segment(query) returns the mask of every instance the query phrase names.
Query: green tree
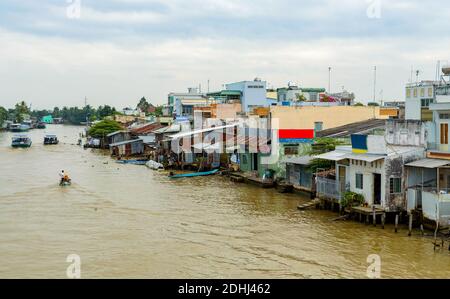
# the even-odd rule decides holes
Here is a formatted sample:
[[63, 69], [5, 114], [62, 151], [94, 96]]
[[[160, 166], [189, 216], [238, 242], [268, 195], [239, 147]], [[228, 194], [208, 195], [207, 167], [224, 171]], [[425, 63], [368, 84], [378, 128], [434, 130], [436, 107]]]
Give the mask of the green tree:
[[23, 121], [25, 117], [25, 116], [30, 115], [30, 111], [27, 105], [23, 100], [15, 105], [14, 114], [14, 118], [15, 122], [19, 123]]
[[377, 103], [375, 102], [372, 102], [368, 103], [368, 106], [371, 107], [376, 107], [381, 106]]
[[137, 109], [140, 109], [141, 111], [146, 113], [147, 112], [150, 105], [146, 99], [144, 98], [146, 97], [142, 97], [139, 102], [137, 106]]
[[353, 106], [358, 107], [362, 107], [365, 105], [359, 102], [353, 105]]
[[122, 130], [123, 129], [121, 125], [115, 121], [111, 120], [104, 120], [100, 122], [91, 127], [91, 128], [88, 133], [91, 137], [98, 138], [103, 138], [107, 135], [116, 131]]
[[8, 118], [8, 112], [5, 108], [0, 106], [0, 128], [1, 128], [3, 124]]

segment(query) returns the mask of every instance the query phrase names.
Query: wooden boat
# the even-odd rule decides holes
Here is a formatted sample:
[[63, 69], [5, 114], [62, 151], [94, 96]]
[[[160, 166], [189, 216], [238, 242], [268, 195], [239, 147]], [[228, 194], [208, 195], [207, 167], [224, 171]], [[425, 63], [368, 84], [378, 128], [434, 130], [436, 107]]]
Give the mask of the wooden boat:
[[216, 174], [219, 170], [217, 169], [215, 169], [210, 171], [204, 172], [189, 173], [185, 174], [171, 175], [168, 177], [174, 179], [181, 178], [196, 177], [203, 176], [207, 176]]
[[279, 182], [277, 182], [276, 187], [277, 191], [281, 193], [292, 193], [294, 188], [293, 189], [293, 185], [283, 181]]
[[46, 123], [42, 122], [39, 122], [36, 127], [38, 129], [46, 129]]
[[71, 184], [71, 179], [70, 179], [68, 180], [67, 180], [60, 182], [60, 186], [64, 187], [65, 186], [70, 186]]
[[11, 124], [9, 128], [11, 132], [25, 132], [29, 130], [30, 128], [31, 127], [25, 124]]
[[59, 141], [56, 135], [46, 135], [44, 138], [44, 145], [55, 145], [59, 143]]
[[120, 164], [124, 164], [141, 165], [147, 165], [145, 164], [149, 161], [147, 160], [117, 160], [119, 161], [115, 161]]
[[12, 142], [11, 146], [15, 148], [26, 148], [31, 147], [32, 143], [31, 139], [26, 135], [17, 135], [12, 137]]

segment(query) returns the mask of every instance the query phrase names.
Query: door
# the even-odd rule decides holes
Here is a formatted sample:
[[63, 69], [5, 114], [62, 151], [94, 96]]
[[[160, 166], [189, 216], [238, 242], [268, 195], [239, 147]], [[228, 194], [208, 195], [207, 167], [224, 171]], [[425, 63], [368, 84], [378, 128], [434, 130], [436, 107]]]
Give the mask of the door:
[[345, 166], [339, 166], [339, 185], [341, 194], [345, 193], [346, 191], [346, 174], [347, 170]]
[[252, 160], [253, 166], [253, 171], [258, 171], [258, 155], [259, 154], [255, 153], [251, 155], [253, 156]]
[[374, 205], [380, 205], [381, 203], [381, 174], [374, 174]]
[[440, 126], [440, 150], [445, 151], [447, 151], [448, 150], [449, 138], [448, 123], [441, 123]]

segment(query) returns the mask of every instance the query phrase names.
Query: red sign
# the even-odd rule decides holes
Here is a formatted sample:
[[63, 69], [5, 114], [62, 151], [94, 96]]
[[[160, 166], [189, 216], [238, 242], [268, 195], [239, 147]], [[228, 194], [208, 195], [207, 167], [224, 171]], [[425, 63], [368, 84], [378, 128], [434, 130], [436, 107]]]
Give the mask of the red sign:
[[302, 130], [279, 130], [279, 138], [282, 139], [314, 139], [315, 133], [314, 135], [314, 130], [310, 129], [304, 129]]

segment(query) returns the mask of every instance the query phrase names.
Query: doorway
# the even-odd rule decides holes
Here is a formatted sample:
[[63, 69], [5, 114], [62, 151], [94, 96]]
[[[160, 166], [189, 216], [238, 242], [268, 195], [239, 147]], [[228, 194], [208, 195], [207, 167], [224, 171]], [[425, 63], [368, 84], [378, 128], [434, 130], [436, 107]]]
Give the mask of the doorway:
[[374, 205], [380, 205], [381, 203], [381, 174], [374, 174]]
[[252, 161], [253, 163], [253, 171], [258, 171], [258, 155], [259, 154], [255, 153], [254, 152]]

